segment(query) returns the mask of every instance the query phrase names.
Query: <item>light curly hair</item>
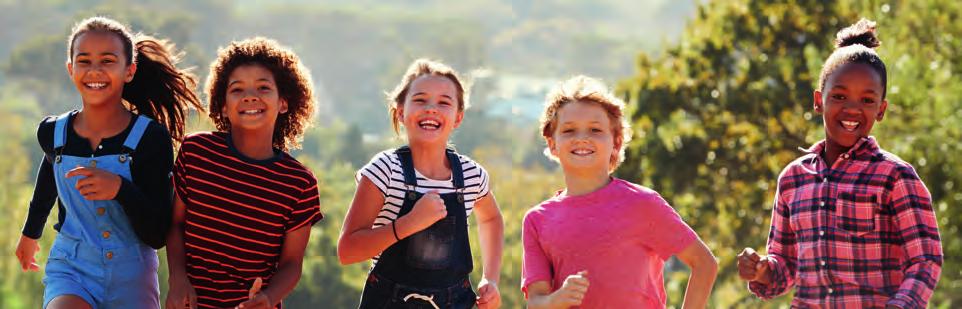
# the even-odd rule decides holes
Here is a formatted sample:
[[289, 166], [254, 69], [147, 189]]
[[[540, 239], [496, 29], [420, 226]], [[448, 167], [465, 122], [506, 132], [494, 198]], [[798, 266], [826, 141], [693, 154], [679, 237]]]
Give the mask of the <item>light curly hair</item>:
[[[558, 112], [564, 105], [574, 102], [591, 103], [596, 104], [605, 110], [611, 122], [611, 131], [614, 138], [614, 150], [609, 162], [609, 173], [614, 171], [624, 160], [625, 146], [631, 139], [631, 128], [624, 115], [625, 103], [611, 93], [609, 89], [600, 81], [590, 77], [578, 75], [560, 83], [547, 94], [545, 102], [545, 108], [540, 120], [541, 128], [541, 133], [545, 140], [553, 136], [557, 128]], [[547, 148], [544, 153], [553, 160], [559, 160]]]

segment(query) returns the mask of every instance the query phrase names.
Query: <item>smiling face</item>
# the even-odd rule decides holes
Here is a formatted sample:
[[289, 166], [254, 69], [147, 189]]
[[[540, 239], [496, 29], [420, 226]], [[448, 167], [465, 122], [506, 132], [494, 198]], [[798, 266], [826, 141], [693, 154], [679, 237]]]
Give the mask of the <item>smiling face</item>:
[[126, 56], [121, 38], [111, 32], [91, 31], [77, 36], [74, 42], [70, 60], [66, 64], [68, 72], [86, 107], [112, 103], [121, 101], [124, 84], [132, 80], [136, 69], [135, 65], [126, 63]]
[[613, 155], [616, 154], [617, 145], [613, 133], [613, 128], [611, 120], [604, 108], [597, 103], [581, 101], [564, 104], [557, 112], [557, 122], [552, 136], [547, 138], [548, 147], [552, 155], [558, 159], [562, 167], [567, 171], [582, 170], [595, 172], [600, 171], [609, 171]]
[[839, 67], [830, 75], [826, 79], [823, 91], [816, 91], [814, 106], [816, 112], [822, 113], [826, 134], [827, 141], [843, 148], [850, 148], [860, 139], [869, 135], [875, 122], [883, 119], [887, 103], [882, 97], [883, 89], [881, 78], [877, 72], [870, 66], [858, 63], [851, 63]]
[[228, 78], [227, 93], [225, 97], [226, 101], [221, 111], [224, 116], [230, 121], [231, 131], [242, 130], [273, 132], [279, 114], [286, 113], [288, 108], [287, 104], [280, 96], [272, 73], [263, 66], [253, 64], [239, 66], [232, 71]]
[[459, 105], [456, 87], [452, 81], [446, 77], [433, 75], [424, 75], [414, 80], [409, 87], [403, 104], [399, 105], [399, 116], [406, 132], [409, 143], [439, 143], [446, 144], [451, 132], [460, 125], [463, 117], [463, 112], [459, 111]]

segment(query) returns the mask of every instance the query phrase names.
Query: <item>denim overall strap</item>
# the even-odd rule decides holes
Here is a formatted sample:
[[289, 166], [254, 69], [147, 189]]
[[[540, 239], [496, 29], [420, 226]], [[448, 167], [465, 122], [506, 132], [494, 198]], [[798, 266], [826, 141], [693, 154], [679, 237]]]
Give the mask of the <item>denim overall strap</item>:
[[142, 115], [138, 115], [135, 123], [133, 127], [125, 140], [123, 145], [131, 151], [135, 150], [141, 139], [146, 130], [147, 126], [150, 122], [150, 118]]
[[[67, 123], [69, 119], [73, 114], [77, 113], [77, 111], [72, 111], [60, 115], [56, 118], [54, 135], [53, 148], [56, 150], [63, 147], [66, 143], [67, 127]], [[57, 152], [59, 155], [59, 151], [54, 151]]]
[[463, 172], [462, 167], [459, 156], [453, 149], [448, 148], [446, 151], [446, 155], [449, 162], [452, 173], [452, 181], [455, 188], [462, 189], [464, 186]]
[[413, 162], [413, 158], [411, 150], [408, 146], [402, 146], [395, 150], [395, 154], [397, 155], [401, 165], [404, 182], [406, 186], [417, 187], [417, 182], [415, 170]]

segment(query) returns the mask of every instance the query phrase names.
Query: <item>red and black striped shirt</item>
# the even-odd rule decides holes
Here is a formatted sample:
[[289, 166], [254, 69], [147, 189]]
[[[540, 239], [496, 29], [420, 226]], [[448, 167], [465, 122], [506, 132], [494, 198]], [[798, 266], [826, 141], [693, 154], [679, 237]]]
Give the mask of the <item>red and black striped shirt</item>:
[[317, 182], [311, 171], [285, 152], [277, 151], [277, 155], [267, 160], [253, 160], [242, 155], [233, 147], [228, 134], [223, 132], [205, 132], [190, 135], [184, 140], [174, 167], [174, 188], [186, 206], [184, 230], [184, 247], [186, 258], [186, 272], [197, 294], [199, 306], [207, 308], [232, 308], [248, 298], [248, 291], [256, 278], [262, 277], [265, 289], [277, 270], [285, 234], [301, 227], [312, 225], [324, 217], [320, 212]]

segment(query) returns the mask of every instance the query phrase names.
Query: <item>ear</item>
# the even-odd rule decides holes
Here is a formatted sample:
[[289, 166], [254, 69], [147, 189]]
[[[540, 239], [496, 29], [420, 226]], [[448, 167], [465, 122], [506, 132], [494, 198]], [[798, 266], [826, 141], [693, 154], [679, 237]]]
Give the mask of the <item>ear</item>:
[[71, 60], [67, 60], [65, 63], [66, 68], [69, 76], [73, 76], [73, 71], [72, 64]]
[[546, 137], [547, 146], [548, 150], [552, 156], [557, 157], [555, 158], [559, 157], [556, 143], [553, 137]]
[[815, 112], [820, 114], [823, 113], [824, 106], [823, 108], [822, 94], [821, 91], [815, 90], [813, 96], [814, 100], [813, 105]]
[[137, 68], [137, 64], [135, 63], [131, 63], [131, 64], [127, 66], [125, 74], [125, 83], [128, 83], [132, 81], [136, 73]]
[[881, 121], [884, 117], [885, 112], [887, 108], [888, 103], [887, 100], [883, 100], [881, 104], [877, 115], [876, 116], [876, 121]]
[[463, 120], [464, 112], [462, 111], [458, 111], [456, 115], [455, 123], [454, 124], [454, 128], [458, 128], [461, 124]]
[[620, 135], [615, 135], [613, 141], [613, 156], [617, 156], [623, 146], [623, 137], [619, 134]]
[[288, 104], [285, 99], [281, 98], [279, 100], [279, 112], [280, 114], [284, 114], [288, 112]]

